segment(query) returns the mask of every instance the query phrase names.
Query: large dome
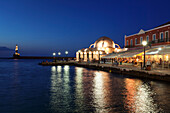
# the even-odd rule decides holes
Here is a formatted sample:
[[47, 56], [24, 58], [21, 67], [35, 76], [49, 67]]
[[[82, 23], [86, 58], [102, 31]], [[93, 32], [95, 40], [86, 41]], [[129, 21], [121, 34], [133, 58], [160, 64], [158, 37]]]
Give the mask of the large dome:
[[104, 48], [102, 47], [107, 48], [115, 48], [115, 44], [112, 39], [111, 39], [107, 37], [103, 36], [104, 37], [101, 37], [97, 40], [96, 41], [94, 44], [94, 47], [97, 48]]

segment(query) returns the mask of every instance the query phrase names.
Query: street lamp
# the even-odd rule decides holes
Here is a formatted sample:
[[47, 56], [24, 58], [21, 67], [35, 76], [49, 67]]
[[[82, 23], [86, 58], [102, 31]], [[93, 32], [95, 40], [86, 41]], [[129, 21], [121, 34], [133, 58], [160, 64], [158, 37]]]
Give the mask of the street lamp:
[[59, 57], [61, 54], [61, 52], [58, 52]]
[[[65, 51], [65, 52], [67, 58], [68, 53], [68, 51]], [[67, 59], [66, 57], [66, 61], [68, 61], [68, 57]]]
[[143, 68], [145, 69], [146, 68], [145, 63], [145, 48], [147, 44], [147, 42], [145, 41], [143, 41], [142, 44], [144, 47], [144, 64]]
[[66, 57], [68, 55], [68, 51], [65, 51]]
[[[59, 57], [61, 54], [61, 52], [58, 52]], [[59, 59], [60, 61], [60, 58]]]
[[56, 52], [55, 54], [55, 52], [53, 53], [54, 61], [55, 61]]
[[55, 54], [57, 53], [53, 53], [53, 56], [57, 55]]

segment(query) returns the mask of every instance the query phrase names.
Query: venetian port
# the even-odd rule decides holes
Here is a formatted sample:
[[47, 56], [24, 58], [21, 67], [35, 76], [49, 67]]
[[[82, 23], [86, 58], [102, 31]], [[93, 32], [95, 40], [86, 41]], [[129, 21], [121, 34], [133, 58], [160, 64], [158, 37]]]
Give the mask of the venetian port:
[[122, 0], [124, 1], [116, 0], [0, 0], [0, 12], [1, 16], [0, 21], [0, 113], [170, 113], [170, 21], [169, 8], [170, 0], [165, 0], [161, 1], [157, 0]]
[[[12, 58], [0, 60], [1, 64], [2, 64], [0, 69], [6, 70], [6, 73], [2, 73], [1, 79], [4, 81], [0, 83], [1, 86], [5, 86], [0, 94], [1, 112], [6, 112], [21, 113], [26, 111], [33, 113], [42, 112], [40, 113], [77, 112], [93, 112], [106, 113], [110, 112], [114, 113], [117, 112], [130, 113], [128, 112], [137, 113], [165, 113], [170, 111], [170, 61], [169, 63], [170, 55], [170, 44], [169, 35], [170, 23], [167, 23], [147, 31], [141, 30], [136, 34], [125, 36], [125, 46], [123, 49], [109, 37], [103, 36], [99, 38], [87, 48], [82, 48], [76, 52], [76, 57], [67, 57], [69, 51], [65, 51], [65, 57], [61, 57], [61, 52], [55, 53], [55, 52], [49, 57], [42, 56], [38, 57], [21, 56], [18, 50], [18, 45], [16, 45], [14, 54]], [[155, 30], [159, 31], [160, 37], [156, 37]], [[147, 35], [149, 31], [150, 35]], [[7, 75], [13, 75], [11, 76], [5, 76]]]
[[[170, 40], [169, 36], [170, 30], [170, 22], [165, 23], [159, 26], [145, 31], [142, 29], [137, 33], [129, 36], [125, 35], [124, 39], [124, 48], [122, 48], [110, 38], [105, 36], [103, 36], [97, 39], [94, 43], [90, 44], [88, 48], [83, 48], [77, 51], [76, 54], [76, 59], [72, 60], [72, 62], [68, 61], [69, 58], [65, 59], [65, 62], [60, 60], [60, 62], [57, 61], [58, 57], [54, 57], [54, 62], [43, 62], [39, 64], [44, 66], [53, 65], [69, 65], [80, 66], [93, 69], [102, 70], [113, 73], [117, 73], [125, 75], [133, 76], [137, 77], [150, 79], [154, 80], [158, 80], [170, 82], [170, 61], [169, 63], [170, 57]], [[155, 35], [158, 34], [160, 35]]]

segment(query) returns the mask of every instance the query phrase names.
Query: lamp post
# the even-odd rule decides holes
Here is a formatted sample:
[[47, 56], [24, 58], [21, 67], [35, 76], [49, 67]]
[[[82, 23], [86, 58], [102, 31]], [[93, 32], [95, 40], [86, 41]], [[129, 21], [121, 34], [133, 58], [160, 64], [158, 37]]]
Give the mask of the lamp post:
[[[67, 58], [68, 53], [68, 51], [65, 51], [65, 52]], [[66, 57], [66, 61], [68, 61], [68, 57], [67, 59]]]
[[55, 61], [55, 59], [56, 53], [54, 51], [53, 55]]
[[99, 65], [100, 63], [100, 56], [102, 53], [100, 50], [99, 55]]
[[143, 41], [142, 44], [144, 47], [144, 64], [143, 69], [146, 69], [145, 62], [145, 48], [147, 44], [147, 42], [145, 41]]
[[[58, 52], [59, 58], [61, 54], [61, 53], [62, 52]], [[59, 60], [61, 59], [60, 57]]]

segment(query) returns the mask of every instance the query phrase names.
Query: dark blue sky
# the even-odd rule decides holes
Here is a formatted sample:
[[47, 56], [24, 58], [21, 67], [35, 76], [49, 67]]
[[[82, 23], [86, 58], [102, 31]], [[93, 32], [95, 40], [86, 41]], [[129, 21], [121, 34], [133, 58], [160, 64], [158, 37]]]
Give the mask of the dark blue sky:
[[[63, 55], [65, 50], [68, 50], [70, 55], [74, 57], [76, 50], [87, 47], [97, 39], [102, 36], [106, 36], [111, 38], [114, 42], [119, 44], [122, 48], [124, 45], [124, 35], [128, 35], [136, 33], [142, 28], [142, 29], [146, 30], [167, 22], [170, 21], [170, 9], [169, 7], [170, 1], [168, 0], [107, 0], [0, 0], [0, 47], [7, 47], [12, 49], [15, 47], [15, 43], [19, 45], [21, 55], [52, 55], [52, 52], [56, 52], [60, 51]], [[0, 57], [5, 55], [1, 52], [0, 50]]]

